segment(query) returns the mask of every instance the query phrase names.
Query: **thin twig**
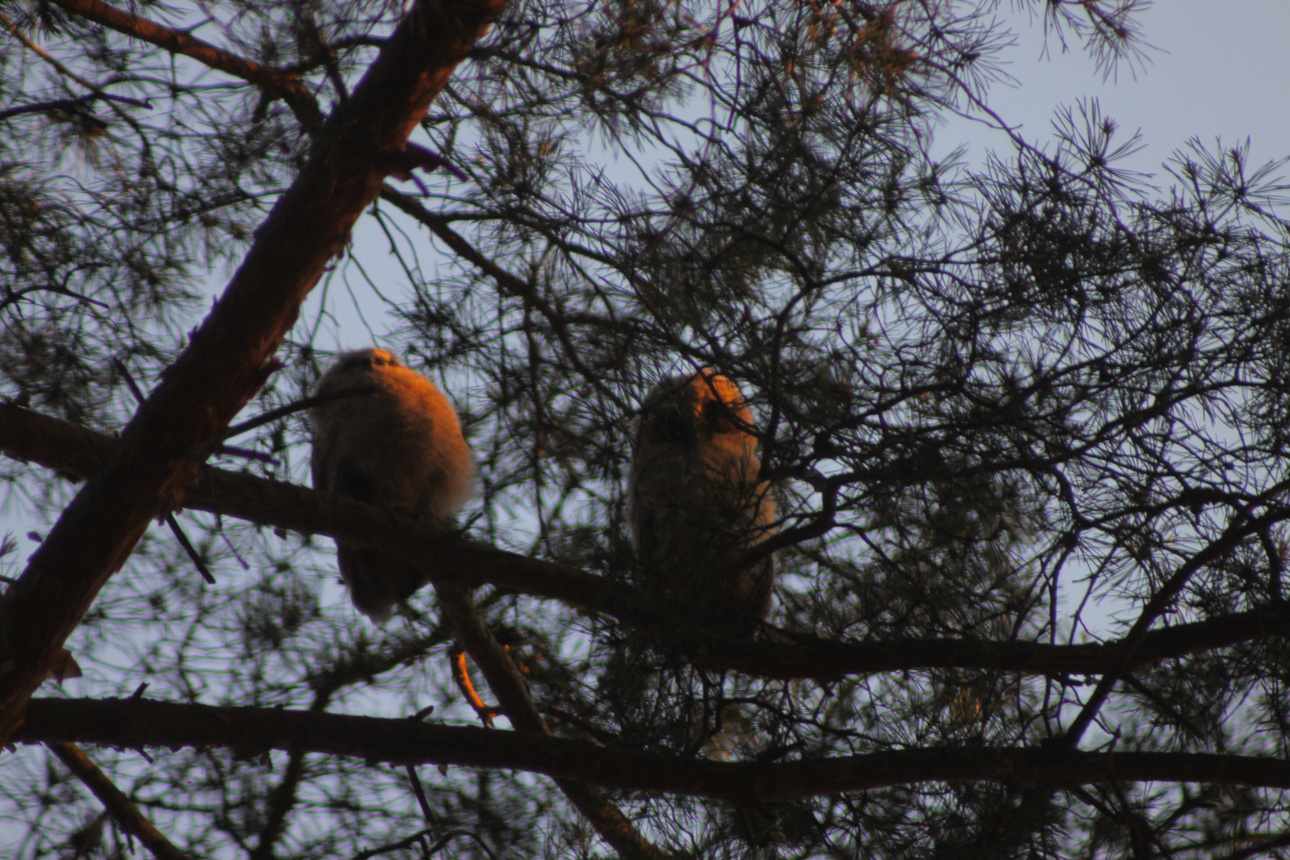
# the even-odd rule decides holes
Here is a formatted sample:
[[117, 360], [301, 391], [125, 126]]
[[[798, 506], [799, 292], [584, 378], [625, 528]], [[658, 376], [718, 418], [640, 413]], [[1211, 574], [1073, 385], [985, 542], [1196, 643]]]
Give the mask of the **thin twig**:
[[300, 399], [260, 414], [254, 418], [231, 426], [227, 429], [224, 438], [228, 439], [273, 422], [279, 419], [311, 408], [318, 405], [340, 399], [369, 394], [376, 392], [377, 388], [373, 386], [363, 386]]
[[[373, 857], [411, 847], [433, 832], [431, 828], [426, 828], [400, 841], [365, 851], [355, 855], [353, 860], [368, 860]], [[476, 833], [463, 829], [454, 829], [444, 833], [423, 856], [432, 856], [447, 845], [452, 839], [464, 836], [472, 839], [491, 860], [497, 860], [497, 856], [492, 850]]]
[[422, 784], [416, 771], [416, 767], [409, 763], [406, 767], [406, 771], [411, 783], [416, 798], [426, 821], [430, 823], [437, 823], [433, 811], [430, 806]]
[[210, 584], [216, 584], [216, 579], [184, 532], [173, 514], [168, 512], [165, 517], [166, 522], [175, 537], [196, 567], [205, 581]]
[[450, 227], [447, 220], [425, 208], [418, 200], [384, 184], [380, 196], [406, 214], [418, 221], [446, 244], [457, 254], [494, 280], [501, 290], [519, 299], [544, 317], [560, 341], [566, 356], [575, 370], [588, 382], [616, 399], [616, 395], [604, 385], [601, 374], [593, 372], [580, 358], [584, 351], [575, 344], [569, 331], [566, 315], [551, 305], [532, 284], [504, 269]]
[[67, 742], [50, 742], [46, 744], [64, 764], [100, 801], [125, 832], [138, 838], [153, 855], [160, 860], [190, 860], [189, 856], [173, 845], [139, 810], [131, 799], [118, 789], [115, 785], [76, 744]]
[[[172, 512], [168, 512], [163, 516], [172, 533], [185, 551], [205, 581], [210, 584], [216, 584], [215, 578], [185, 533]], [[146, 400], [143, 393], [126, 366], [119, 359], [113, 358], [112, 365], [123, 378], [130, 391], [138, 403], [142, 404]]]
[[[58, 99], [25, 105], [0, 111], [0, 121], [30, 113], [46, 113], [62, 110], [72, 110], [101, 99], [144, 108], [151, 107], [151, 103], [145, 99], [136, 99], [97, 91], [76, 98]], [[82, 297], [78, 297], [105, 309], [111, 307], [105, 303]]]

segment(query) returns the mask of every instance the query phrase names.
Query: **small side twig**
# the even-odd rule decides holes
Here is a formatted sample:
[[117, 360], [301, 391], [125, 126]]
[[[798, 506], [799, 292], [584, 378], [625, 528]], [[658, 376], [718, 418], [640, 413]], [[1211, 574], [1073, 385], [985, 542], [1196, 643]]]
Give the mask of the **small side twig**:
[[[416, 798], [426, 821], [432, 824], [438, 823], [431, 808], [423, 786], [416, 771], [415, 765], [407, 764], [406, 770]], [[434, 706], [428, 706], [415, 713], [410, 719], [415, 722], [419, 722], [434, 711]]]
[[315, 406], [335, 400], [375, 393], [376, 387], [365, 386], [331, 393], [303, 398], [263, 413], [256, 417], [230, 426], [223, 437], [228, 439], [273, 422], [279, 419], [311, 408]]
[[406, 771], [411, 783], [413, 790], [415, 796], [421, 809], [423, 816], [427, 822], [432, 824], [437, 823], [436, 819], [430, 806], [422, 784], [417, 773], [414, 765], [408, 764], [406, 767]]
[[[167, 512], [165, 516], [165, 520], [172, 533], [191, 560], [204, 580], [209, 584], [215, 584], [216, 580], [182, 529], [173, 513]], [[111, 364], [121, 375], [132, 394], [138, 403], [142, 404], [145, 398], [140, 388], [124, 363], [114, 357]]]
[[[58, 99], [18, 106], [0, 111], [0, 121], [25, 114], [38, 113], [48, 114], [58, 111], [73, 111], [84, 107], [97, 100], [111, 101], [143, 108], [151, 107], [151, 103], [145, 99], [137, 99], [105, 93], [100, 91], [74, 98]], [[85, 301], [105, 309], [111, 308], [105, 303], [97, 300], [80, 297]]]
[[465, 648], [458, 644], [450, 649], [450, 661], [454, 680], [464, 696], [485, 726], [490, 728], [494, 726], [494, 718], [502, 713], [502, 708], [485, 705], [475, 688], [470, 677]]
[[125, 832], [137, 838], [158, 860], [190, 860], [189, 856], [172, 844], [137, 807], [97, 766], [76, 744], [65, 742], [51, 742], [46, 744], [63, 763], [100, 801]]
[[434, 831], [428, 827], [404, 839], [362, 852], [354, 856], [353, 860], [365, 860], [385, 854], [404, 850], [418, 844], [422, 847], [424, 857], [432, 857], [454, 839], [463, 836], [473, 840], [484, 853], [492, 860], [497, 860], [497, 856], [487, 844], [476, 833], [463, 829], [456, 829], [445, 832], [431, 847], [427, 848], [425, 839]]
[[216, 579], [184, 532], [173, 514], [167, 513], [165, 517], [166, 522], [176, 539], [185, 551], [204, 580], [209, 584], [216, 584]]

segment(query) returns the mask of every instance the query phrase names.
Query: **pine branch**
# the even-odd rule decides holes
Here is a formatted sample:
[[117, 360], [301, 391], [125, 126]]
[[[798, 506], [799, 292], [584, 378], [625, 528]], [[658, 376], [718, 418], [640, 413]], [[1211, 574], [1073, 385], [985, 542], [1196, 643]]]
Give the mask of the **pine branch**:
[[613, 788], [715, 798], [743, 805], [925, 782], [990, 781], [1007, 784], [1071, 786], [1111, 782], [1157, 781], [1290, 788], [1290, 763], [1282, 759], [1205, 753], [1145, 752], [1096, 753], [1065, 750], [961, 747], [888, 751], [826, 759], [776, 763], [726, 762], [680, 758], [527, 732], [432, 724], [413, 720], [316, 713], [291, 709], [219, 707], [129, 699], [32, 699], [27, 722], [11, 739], [23, 743], [68, 742], [101, 744], [138, 749], [149, 747], [221, 747], [246, 755], [292, 749], [402, 765], [438, 764], [491, 769], [513, 769]]
[[157, 860], [190, 860], [189, 856], [173, 845], [137, 807], [75, 743], [66, 741], [50, 741], [46, 744], [71, 772], [103, 803], [104, 807], [126, 832], [138, 838]]
[[493, 279], [503, 294], [508, 294], [521, 300], [526, 306], [537, 310], [547, 322], [560, 341], [565, 357], [571, 365], [588, 383], [607, 390], [598, 374], [587, 367], [581, 358], [581, 350], [574, 342], [569, 329], [569, 316], [552, 306], [531, 283], [506, 270], [472, 245], [462, 236], [452, 229], [443, 217], [426, 209], [418, 200], [387, 185], [381, 190], [381, 197], [424, 226], [447, 245], [456, 254]]
[[[529, 693], [527, 685], [508, 654], [487, 628], [482, 616], [467, 591], [453, 584], [435, 581], [441, 611], [456, 630], [466, 650], [481, 670], [511, 723], [521, 733], [550, 737], [551, 731], [540, 715]], [[669, 856], [644, 839], [632, 823], [592, 785], [577, 779], [562, 778], [557, 777], [557, 785], [569, 800], [593, 825], [599, 834], [627, 860], [661, 860]]]
[[205, 65], [253, 84], [272, 96], [283, 99], [291, 108], [301, 122], [311, 133], [322, 128], [323, 117], [313, 96], [295, 75], [266, 67], [181, 31], [173, 29], [96, 0], [53, 0], [57, 5], [68, 12], [126, 35], [157, 46], [173, 54], [181, 54]]
[[[856, 643], [822, 641], [792, 645], [691, 635], [683, 640], [704, 664], [764, 677], [784, 679], [841, 677], [845, 675], [936, 668], [968, 668], [1074, 677], [1124, 671], [1267, 637], [1290, 634], [1290, 606], [1271, 605], [1145, 632], [1134, 649], [1121, 640], [1081, 645], [1054, 645], [1036, 642], [933, 639]], [[649, 598], [629, 587], [577, 569], [492, 548], [461, 539], [428, 534], [383, 509], [293, 485], [207, 467], [185, 502], [187, 507], [245, 519], [268, 526], [333, 537], [382, 548], [415, 564], [426, 558], [437, 574], [470, 586], [488, 584], [593, 610], [646, 630], [658, 627]], [[0, 452], [80, 478], [91, 475], [113, 442], [109, 436], [9, 404], [0, 404]], [[685, 631], [670, 630], [668, 635], [686, 637]]]
[[140, 408], [105, 461], [60, 517], [21, 575], [0, 600], [0, 628], [10, 650], [0, 682], [0, 738], [7, 737], [20, 722], [29, 695], [42, 682], [68, 635], [74, 630], [109, 576], [122, 566], [152, 519], [180, 507], [198, 476], [200, 466], [222, 438], [231, 419], [278, 368], [272, 356], [296, 320], [301, 303], [348, 240], [352, 226], [379, 193], [388, 160], [398, 154], [455, 67], [504, 7], [500, 0], [422, 0], [405, 17], [351, 96], [329, 119], [301, 173], [257, 231], [257, 239], [219, 301], [159, 385]]

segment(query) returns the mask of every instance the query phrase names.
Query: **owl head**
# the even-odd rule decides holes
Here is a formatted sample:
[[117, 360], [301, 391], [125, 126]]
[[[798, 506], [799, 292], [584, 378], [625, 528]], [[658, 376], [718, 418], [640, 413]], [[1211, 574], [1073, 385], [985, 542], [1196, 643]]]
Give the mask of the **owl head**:
[[690, 375], [679, 375], [663, 380], [650, 391], [643, 404], [638, 433], [640, 442], [699, 449], [718, 447], [730, 453], [751, 454], [757, 442], [751, 410], [737, 385], [728, 378], [708, 367]]
[[320, 378], [317, 384], [316, 392], [321, 394], [330, 391], [343, 389], [371, 377], [373, 373], [389, 368], [402, 368], [403, 366], [394, 354], [384, 349], [372, 347], [340, 354], [334, 363]]

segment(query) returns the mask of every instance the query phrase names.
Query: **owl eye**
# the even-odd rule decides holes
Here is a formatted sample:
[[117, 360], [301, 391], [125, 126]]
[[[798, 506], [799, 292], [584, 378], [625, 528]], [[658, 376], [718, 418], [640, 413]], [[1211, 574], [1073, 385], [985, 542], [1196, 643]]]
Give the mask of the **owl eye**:
[[725, 403], [713, 400], [705, 403], [702, 408], [702, 420], [713, 433], [726, 433], [743, 432], [743, 428], [737, 417]]
[[685, 417], [675, 406], [666, 406], [652, 413], [649, 419], [649, 428], [654, 436], [669, 441], [680, 441], [688, 435], [690, 429]]

